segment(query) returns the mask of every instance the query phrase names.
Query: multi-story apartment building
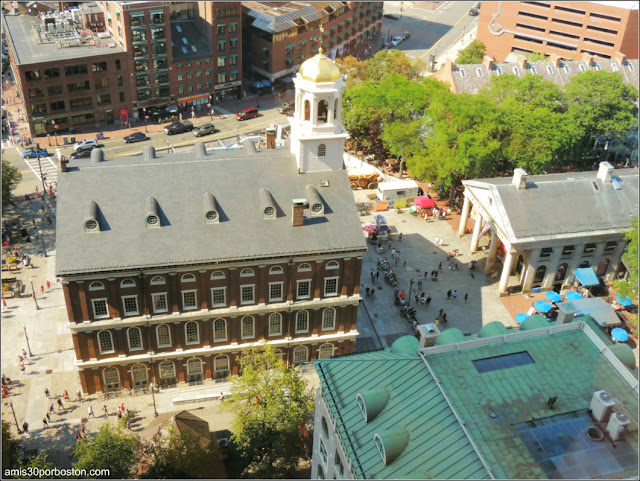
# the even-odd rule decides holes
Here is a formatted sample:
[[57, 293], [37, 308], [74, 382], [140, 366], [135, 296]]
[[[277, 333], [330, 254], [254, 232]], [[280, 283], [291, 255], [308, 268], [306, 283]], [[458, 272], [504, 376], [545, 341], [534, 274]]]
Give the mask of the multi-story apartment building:
[[631, 59], [638, 59], [638, 2], [577, 1], [541, 2], [537, 1], [519, 2], [482, 2], [477, 33], [477, 39], [483, 42], [487, 48], [486, 53], [498, 62], [504, 61], [511, 52], [525, 53], [540, 52], [547, 54], [555, 54], [561, 58], [578, 59], [584, 54], [609, 59], [619, 52]]
[[381, 29], [383, 2], [334, 2], [282, 2], [274, 7], [274, 2], [243, 2], [245, 48], [244, 52], [245, 66], [252, 71], [256, 78], [266, 79], [272, 82], [277, 79], [293, 75], [304, 61], [317, 53], [320, 47], [332, 58], [353, 53], [358, 45], [372, 38]]
[[3, 24], [9, 48], [9, 56], [19, 93], [22, 97], [30, 130], [33, 136], [64, 132], [73, 127], [111, 123], [119, 119], [121, 110], [128, 115], [131, 108], [131, 99], [128, 87], [129, 67], [126, 52], [107, 34], [97, 35], [82, 26], [80, 15], [76, 12], [47, 13], [39, 17], [24, 15], [3, 15]]
[[143, 157], [106, 159], [100, 148], [92, 151], [92, 158], [74, 161], [73, 170], [64, 165], [58, 177], [57, 276], [61, 277], [83, 391], [92, 392], [142, 387], [154, 380], [161, 386], [223, 378], [239, 371], [238, 358], [243, 347], [262, 340], [271, 341], [290, 365], [354, 351], [362, 254], [367, 249], [355, 209], [343, 157], [345, 133], [341, 119], [343, 81], [334, 62], [320, 54], [303, 65], [296, 79], [296, 104], [290, 147], [275, 148], [275, 131], [269, 131], [266, 150], [260, 151], [247, 139], [240, 150], [224, 150], [208, 154], [201, 143], [196, 145], [195, 153], [179, 153], [156, 158], [153, 146], [146, 146]]

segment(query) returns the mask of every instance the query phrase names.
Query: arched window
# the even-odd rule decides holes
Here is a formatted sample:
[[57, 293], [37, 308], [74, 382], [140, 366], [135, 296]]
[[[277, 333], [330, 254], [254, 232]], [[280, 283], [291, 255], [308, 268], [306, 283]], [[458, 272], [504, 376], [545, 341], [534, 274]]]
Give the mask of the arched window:
[[305, 346], [299, 346], [294, 349], [293, 356], [293, 362], [294, 366], [300, 364], [304, 363], [308, 361], [308, 348]]
[[104, 289], [104, 285], [103, 283], [98, 281], [93, 281], [89, 286], [89, 291], [103, 290]]
[[306, 263], [304, 263], [300, 265], [297, 270], [300, 272], [311, 271], [311, 265]]
[[228, 356], [224, 355], [218, 355], [214, 360], [214, 379], [220, 379], [227, 378], [230, 373], [230, 364]]
[[190, 321], [185, 324], [185, 334], [186, 344], [199, 344], [199, 327], [197, 322], [193, 321]]
[[132, 381], [135, 388], [139, 388], [146, 387], [148, 382], [148, 375], [146, 366], [142, 364], [137, 364], [132, 367], [131, 372]]
[[249, 277], [254, 276], [254, 272], [252, 269], [248, 268], [244, 269], [243, 269], [240, 274], [240, 277]]
[[143, 348], [142, 337], [140, 329], [136, 327], [132, 327], [127, 330], [127, 336], [129, 348], [130, 351], [139, 350]]
[[319, 353], [318, 358], [321, 359], [325, 359], [333, 356], [334, 351], [334, 347], [333, 345], [329, 343], [324, 343], [326, 344], [321, 345], [319, 349]]
[[339, 105], [339, 101], [340, 100], [336, 99], [334, 101], [334, 120], [337, 119], [338, 115]]
[[176, 372], [174, 363], [170, 361], [166, 360], [160, 363], [159, 365], [160, 385], [170, 385], [177, 384]]
[[226, 277], [223, 271], [216, 271], [211, 274], [211, 279], [214, 280], [221, 279], [225, 279]]
[[557, 281], [561, 281], [565, 279], [566, 273], [567, 272], [568, 264], [566, 263], [562, 263], [564, 264], [559, 265], [557, 270], [556, 279]]
[[283, 271], [282, 267], [278, 266], [273, 266], [275, 267], [271, 267], [269, 271], [269, 274], [279, 274], [283, 273]]
[[202, 361], [197, 358], [191, 358], [187, 363], [187, 379], [189, 383], [197, 383], [202, 382], [203, 378], [202, 365]]
[[98, 332], [98, 338], [99, 350], [101, 354], [114, 352], [114, 348], [112, 336], [111, 332], [107, 330]]
[[169, 326], [165, 324], [160, 324], [162, 325], [157, 326], [156, 330], [158, 347], [171, 347], [171, 335]]
[[308, 332], [309, 324], [309, 315], [308, 311], [305, 310], [297, 312], [296, 317], [296, 326], [295, 331], [296, 333], [303, 332]]
[[331, 330], [335, 329], [336, 312], [334, 308], [327, 308], [323, 310], [322, 323], [322, 330]]
[[328, 102], [325, 100], [320, 100], [318, 103], [317, 121], [318, 123], [323, 122], [327, 122], [328, 118]]
[[165, 278], [161, 276], [154, 276], [151, 280], [150, 284], [153, 285], [165, 285], [166, 283]]
[[325, 417], [323, 415], [321, 419], [322, 432], [324, 436], [324, 437], [328, 439], [329, 435], [328, 423], [327, 422]]
[[330, 269], [338, 269], [339, 267], [339, 263], [336, 261], [329, 261], [331, 262], [327, 263], [325, 269], [329, 270]]
[[540, 283], [544, 281], [544, 279], [546, 272], [546, 266], [542, 265], [543, 266], [540, 266], [536, 269], [533, 281], [535, 283]]
[[227, 336], [226, 321], [222, 318], [214, 320], [214, 342], [221, 341], [227, 341]]
[[275, 355], [281, 360], [285, 361], [285, 359], [283, 351], [279, 349], [275, 349]]
[[119, 371], [114, 367], [111, 367], [104, 369], [103, 374], [104, 387], [103, 388], [104, 391], [116, 391], [120, 390], [120, 380]]
[[309, 100], [305, 100], [304, 103], [304, 120], [308, 121], [309, 119], [310, 121], [310, 102]]
[[318, 147], [317, 151], [317, 155], [318, 157], [322, 157], [326, 156], [326, 145], [324, 144], [320, 144]]
[[135, 281], [132, 279], [125, 279], [121, 281], [120, 287], [123, 288], [135, 287], [136, 285]]
[[192, 274], [186, 274], [182, 276], [181, 281], [182, 283], [191, 282], [195, 282], [196, 280], [195, 276]]
[[282, 335], [282, 315], [279, 313], [272, 313], [269, 317], [269, 336]]
[[253, 338], [255, 335], [254, 318], [250, 316], [244, 316], [241, 321], [241, 336], [244, 340], [244, 338]]

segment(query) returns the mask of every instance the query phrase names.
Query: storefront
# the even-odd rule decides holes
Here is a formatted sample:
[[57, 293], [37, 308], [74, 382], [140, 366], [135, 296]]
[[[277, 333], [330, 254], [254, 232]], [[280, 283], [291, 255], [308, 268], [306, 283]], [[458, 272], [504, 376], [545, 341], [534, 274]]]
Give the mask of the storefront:
[[210, 94], [198, 94], [198, 95], [186, 97], [178, 98], [178, 105], [180, 108], [189, 107], [195, 107], [196, 111], [200, 112], [204, 106], [205, 110], [207, 104], [210, 103]]
[[67, 116], [49, 115], [50, 116], [36, 117], [34, 116], [32, 119], [34, 127], [35, 136], [43, 136], [47, 134], [52, 134], [55, 132], [66, 132], [69, 128], [69, 120]]
[[[215, 104], [219, 103], [225, 100], [236, 100], [241, 98], [241, 81], [234, 81], [221, 84], [215, 85], [214, 89], [215, 91]], [[239, 72], [235, 71], [236, 75]]]

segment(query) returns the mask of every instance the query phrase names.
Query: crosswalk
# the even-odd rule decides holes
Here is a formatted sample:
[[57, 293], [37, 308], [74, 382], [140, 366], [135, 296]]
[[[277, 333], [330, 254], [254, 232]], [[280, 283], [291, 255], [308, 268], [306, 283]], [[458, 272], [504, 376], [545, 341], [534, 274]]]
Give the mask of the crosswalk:
[[38, 160], [37, 158], [24, 158], [25, 163], [42, 183], [41, 171], [47, 184], [57, 182], [57, 166], [50, 157], [42, 157]]

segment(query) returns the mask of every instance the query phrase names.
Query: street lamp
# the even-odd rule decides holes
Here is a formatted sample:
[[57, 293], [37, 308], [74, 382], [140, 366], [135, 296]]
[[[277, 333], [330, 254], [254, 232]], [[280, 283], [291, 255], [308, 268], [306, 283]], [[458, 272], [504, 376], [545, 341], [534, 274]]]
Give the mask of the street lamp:
[[147, 120], [148, 118], [146, 114], [146, 108], [143, 108], [143, 113], [145, 129], [145, 133], [147, 133]]
[[48, 257], [47, 255], [45, 246], [43, 236], [42, 230], [40, 230], [38, 231], [42, 245], [43, 253], [44, 253], [44, 257]]
[[33, 278], [29, 278], [29, 281], [31, 285], [32, 291], [32, 297], [34, 301], [37, 310], [39, 310], [40, 309], [38, 305], [37, 301], [33, 284], [32, 279]]
[[44, 193], [46, 192], [45, 177], [43, 174], [42, 169], [40, 157], [39, 149], [40, 148], [36, 147], [36, 153], [39, 166], [40, 176], [42, 182], [43, 188], [43, 202], [44, 200]]
[[23, 323], [22, 323], [26, 341], [28, 349], [29, 355], [29, 357], [33, 357], [30, 347], [29, 339], [27, 333], [26, 326], [23, 321]]
[[[56, 146], [60, 145], [58, 143], [58, 141], [57, 132], [59, 127], [56, 123], [54, 126], [54, 130], [56, 141]], [[56, 121], [51, 121], [54, 122]]]
[[211, 109], [211, 103], [209, 103], [208, 102], [207, 107], [210, 113], [210, 118], [212, 122], [213, 119], [213, 109]]
[[412, 278], [410, 281], [410, 286], [407, 305], [409, 307], [410, 305], [412, 293], [412, 289], [414, 284], [414, 280]]
[[13, 401], [9, 401], [8, 404], [4, 404], [7, 405], [9, 405], [12, 411], [18, 434], [21, 434], [22, 432], [22, 431], [19, 426], [15, 412], [12, 402]]
[[154, 391], [155, 389], [155, 375], [154, 377], [154, 381], [151, 382], [150, 387], [150, 388], [152, 395], [154, 410], [154, 416], [156, 416], [157, 417], [159, 415], [157, 411], [155, 397]]

